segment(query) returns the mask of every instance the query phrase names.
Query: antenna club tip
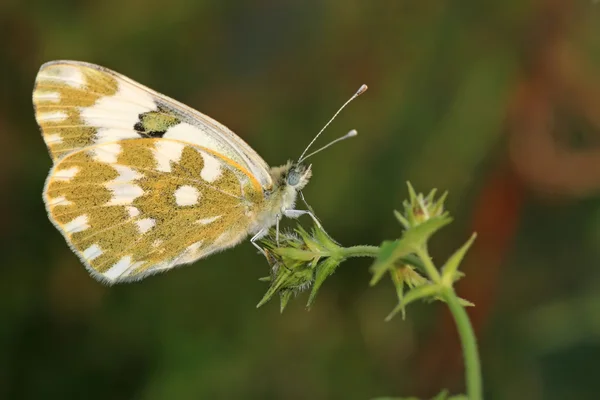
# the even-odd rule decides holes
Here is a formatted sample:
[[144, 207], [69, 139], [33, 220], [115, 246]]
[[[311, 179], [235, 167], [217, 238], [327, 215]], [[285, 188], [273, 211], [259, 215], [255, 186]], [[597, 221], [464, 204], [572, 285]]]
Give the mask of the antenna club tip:
[[358, 133], [357, 130], [353, 129], [354, 130], [349, 131], [346, 136], [348, 137], [352, 137], [357, 136]]
[[366, 84], [363, 84], [358, 90], [356, 93], [356, 96], [358, 96], [362, 94], [366, 91], [367, 91], [368, 87]]

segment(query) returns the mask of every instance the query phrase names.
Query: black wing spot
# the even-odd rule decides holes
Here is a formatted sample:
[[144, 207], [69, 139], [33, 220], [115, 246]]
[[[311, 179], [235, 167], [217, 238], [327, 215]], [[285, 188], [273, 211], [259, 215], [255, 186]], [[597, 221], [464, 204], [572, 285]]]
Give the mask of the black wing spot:
[[138, 120], [134, 125], [133, 129], [143, 137], [156, 138], [162, 138], [169, 128], [178, 124], [181, 122], [179, 118], [173, 115], [159, 105], [157, 111], [151, 111], [139, 114], [138, 116]]

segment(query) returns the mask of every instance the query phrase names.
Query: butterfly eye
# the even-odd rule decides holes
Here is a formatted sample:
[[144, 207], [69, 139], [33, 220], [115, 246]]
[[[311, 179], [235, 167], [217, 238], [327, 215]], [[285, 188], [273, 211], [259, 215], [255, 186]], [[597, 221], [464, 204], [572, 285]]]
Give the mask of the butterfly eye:
[[292, 171], [291, 169], [287, 177], [287, 184], [291, 186], [297, 186], [300, 181], [301, 176], [300, 172], [294, 169]]

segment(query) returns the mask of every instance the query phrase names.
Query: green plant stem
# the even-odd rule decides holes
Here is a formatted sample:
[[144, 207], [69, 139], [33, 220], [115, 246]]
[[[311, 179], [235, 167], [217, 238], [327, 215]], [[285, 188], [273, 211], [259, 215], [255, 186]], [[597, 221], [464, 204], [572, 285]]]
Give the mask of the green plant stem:
[[415, 252], [422, 262], [426, 272], [428, 275], [430, 280], [436, 283], [441, 283], [441, 277], [438, 270], [433, 263], [429, 254], [426, 248], [422, 246], [417, 247], [419, 248], [415, 248]]
[[467, 313], [464, 308], [460, 303], [452, 287], [444, 287], [441, 294], [447, 303], [455, 321], [460, 338], [463, 351], [465, 366], [467, 396], [469, 400], [481, 400], [483, 396], [481, 369], [476, 340], [470, 320]]
[[354, 246], [345, 248], [341, 248], [340, 251], [341, 255], [345, 258], [358, 257], [369, 257], [376, 258], [379, 252], [379, 247], [375, 246], [363, 245], [361, 246]]

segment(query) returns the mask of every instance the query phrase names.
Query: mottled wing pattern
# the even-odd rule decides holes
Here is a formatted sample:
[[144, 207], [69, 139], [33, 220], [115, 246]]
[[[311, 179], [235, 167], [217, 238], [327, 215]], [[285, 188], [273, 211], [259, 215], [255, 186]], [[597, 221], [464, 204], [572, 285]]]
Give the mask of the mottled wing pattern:
[[264, 199], [262, 189], [247, 170], [232, 160], [205, 148], [174, 140], [157, 138], [153, 139], [134, 139], [96, 145], [69, 154], [57, 161], [48, 178], [44, 192], [44, 199], [50, 218], [95, 278], [108, 283], [134, 280], [196, 260], [216, 251], [233, 246], [246, 237], [250, 227], [255, 220], [255, 211]]
[[89, 146], [118, 141], [143, 138], [167, 138], [191, 143], [223, 154], [248, 170], [264, 188], [269, 189], [272, 185], [269, 167], [253, 149], [226, 127], [213, 119], [187, 106], [148, 88], [118, 73], [97, 65], [74, 61], [54, 61], [42, 65], [36, 79], [33, 97], [36, 118], [52, 158], [56, 162], [70, 153]]

